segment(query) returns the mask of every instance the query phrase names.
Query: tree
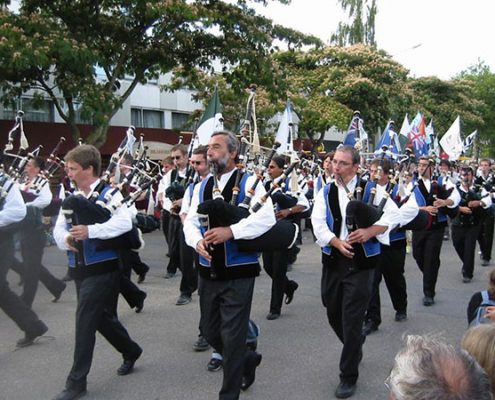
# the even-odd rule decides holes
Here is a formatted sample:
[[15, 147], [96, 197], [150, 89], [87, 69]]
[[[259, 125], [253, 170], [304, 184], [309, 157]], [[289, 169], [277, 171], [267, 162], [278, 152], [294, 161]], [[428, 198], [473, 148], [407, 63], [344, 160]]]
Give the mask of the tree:
[[299, 130], [317, 143], [323, 139], [319, 135], [334, 126], [342, 130], [346, 129], [352, 116], [354, 110], [359, 110], [365, 121], [365, 126], [370, 134], [374, 132], [388, 120], [406, 81], [408, 71], [390, 58], [385, 52], [361, 45], [346, 48], [333, 46], [302, 52], [284, 52], [275, 55], [280, 70], [285, 72], [288, 87], [292, 95], [295, 110], [301, 118]]
[[[62, 0], [23, 0], [19, 15], [3, 10], [0, 14], [0, 66], [2, 98], [5, 102], [32, 88], [39, 96], [46, 95], [52, 100], [60, 116], [70, 125], [74, 140], [79, 139], [79, 131], [75, 120], [77, 104], [81, 104], [82, 116], [92, 121], [94, 129], [87, 141], [99, 145], [104, 144], [109, 122], [138, 84], [179, 67], [185, 72], [198, 67], [205, 70], [212, 70], [212, 60], [216, 60], [225, 66], [239, 65], [234, 74], [225, 73], [233, 85], [250, 76], [266, 75], [269, 70], [268, 55], [275, 40], [287, 41], [292, 48], [318, 42], [316, 38], [273, 24], [271, 20], [257, 15], [248, 3], [257, 2], [266, 3], [267, 0], [239, 0], [231, 3], [215, 0], [152, 0], [102, 1], [82, 0], [73, 3]], [[97, 71], [102, 71], [103, 79], [98, 76]], [[277, 0], [284, 3], [288, 0]]]
[[466, 80], [472, 83], [474, 97], [482, 103], [480, 110], [482, 122], [474, 126], [469, 126], [470, 130], [478, 129], [479, 135], [477, 142], [488, 145], [483, 146], [482, 155], [487, 156], [495, 152], [495, 74], [491, 72], [490, 68], [483, 61], [479, 61], [478, 63], [461, 72], [455, 79]]
[[362, 44], [372, 46], [376, 46], [375, 33], [375, 21], [377, 10], [376, 0], [338, 0], [344, 11], [348, 13], [348, 17], [351, 23], [340, 22], [336, 32], [331, 37], [331, 43], [340, 46]]

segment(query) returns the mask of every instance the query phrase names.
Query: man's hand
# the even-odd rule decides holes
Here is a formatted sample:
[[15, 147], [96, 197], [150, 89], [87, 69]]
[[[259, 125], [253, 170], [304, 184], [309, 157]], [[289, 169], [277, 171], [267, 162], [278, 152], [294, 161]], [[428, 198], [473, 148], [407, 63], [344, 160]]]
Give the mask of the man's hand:
[[209, 261], [211, 261], [212, 258], [210, 254], [207, 249], [207, 245], [205, 239], [203, 239], [199, 241], [196, 246], [196, 250], [199, 255], [203, 257]]
[[494, 322], [495, 322], [495, 306], [490, 306], [486, 308], [486, 312], [484, 316], [484, 317], [489, 319]]
[[69, 231], [74, 240], [83, 240], [88, 239], [89, 236], [88, 231], [88, 227], [85, 225], [74, 225]]
[[363, 243], [369, 240], [372, 236], [371, 232], [367, 229], [361, 228], [354, 231], [348, 236], [347, 240], [350, 244], [357, 243]]
[[420, 209], [425, 211], [429, 213], [429, 214], [434, 216], [437, 215], [438, 212], [438, 208], [433, 206], [423, 206], [425, 207], [420, 207]]
[[78, 252], [78, 251], [75, 246], [75, 241], [72, 235], [68, 234], [65, 238], [65, 243], [69, 250], [73, 251], [74, 252]]
[[462, 214], [472, 214], [472, 210], [468, 207], [462, 206], [459, 207], [459, 212]]
[[330, 245], [338, 250], [343, 255], [348, 258], [353, 258], [354, 254], [352, 245], [347, 242], [340, 239], [336, 237], [335, 237], [330, 241]]
[[476, 208], [482, 206], [482, 204], [480, 200], [471, 200], [473, 201], [469, 201], [468, 206], [470, 208]]
[[452, 200], [448, 199], [438, 199], [433, 202], [433, 206], [438, 208], [445, 207], [449, 206], [453, 204]]
[[290, 215], [291, 213], [290, 209], [285, 209], [281, 210], [278, 210], [280, 211], [276, 212], [275, 216], [277, 220], [283, 219]]
[[228, 240], [233, 238], [233, 234], [230, 227], [216, 227], [218, 228], [213, 228], [209, 230], [204, 234], [204, 238], [207, 244], [211, 244], [215, 245], [223, 243]]

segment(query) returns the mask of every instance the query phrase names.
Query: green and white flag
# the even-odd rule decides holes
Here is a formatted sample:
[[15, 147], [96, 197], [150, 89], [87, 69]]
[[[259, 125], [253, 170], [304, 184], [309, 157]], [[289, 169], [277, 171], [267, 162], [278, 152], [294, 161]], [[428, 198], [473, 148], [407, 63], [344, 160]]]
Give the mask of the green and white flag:
[[222, 105], [221, 105], [217, 87], [215, 87], [215, 91], [213, 96], [206, 108], [199, 123], [197, 130], [197, 136], [199, 145], [207, 145], [213, 132], [223, 129]]

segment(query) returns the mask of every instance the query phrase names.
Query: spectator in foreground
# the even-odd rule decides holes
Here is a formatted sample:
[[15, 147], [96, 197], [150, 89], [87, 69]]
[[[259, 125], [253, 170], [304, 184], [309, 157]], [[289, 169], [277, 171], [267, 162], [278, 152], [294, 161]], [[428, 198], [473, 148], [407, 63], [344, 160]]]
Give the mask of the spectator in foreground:
[[492, 395], [490, 389], [490, 384], [487, 375], [478, 364], [467, 352], [459, 350], [437, 338], [417, 335], [409, 335], [406, 339], [405, 347], [399, 351], [395, 358], [395, 362], [390, 374], [385, 383], [389, 389], [389, 400], [492, 400]]

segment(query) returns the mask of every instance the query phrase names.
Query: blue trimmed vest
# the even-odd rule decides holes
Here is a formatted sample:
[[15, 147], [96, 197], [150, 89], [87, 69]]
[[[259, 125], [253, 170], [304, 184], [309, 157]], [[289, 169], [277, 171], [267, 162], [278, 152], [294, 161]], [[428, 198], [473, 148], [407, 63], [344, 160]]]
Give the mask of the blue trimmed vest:
[[[85, 267], [100, 263], [108, 262], [109, 261], [118, 260], [119, 254], [117, 250], [113, 249], [108, 249], [102, 250], [97, 248], [97, 245], [100, 240], [98, 239], [85, 239], [83, 242], [83, 251], [84, 265]], [[76, 268], [75, 261], [75, 256], [73, 251], [67, 251], [69, 266], [71, 268]], [[106, 192], [112, 188], [108, 185], [99, 195], [97, 200], [103, 200]]]
[[[441, 186], [437, 183], [430, 181], [430, 192], [427, 191], [425, 186], [422, 180], [414, 187], [413, 192], [415, 196], [416, 201], [419, 207], [429, 206], [433, 205], [435, 195], [441, 198], [440, 193]], [[432, 216], [432, 230], [436, 227], [444, 227], [447, 223], [447, 217], [444, 211], [440, 207], [436, 216]]]
[[[333, 184], [326, 185], [323, 190], [326, 208], [326, 222], [329, 229], [338, 237], [339, 235], [342, 222], [342, 217], [340, 213], [340, 206], [338, 200], [338, 189], [334, 182]], [[362, 244], [358, 245], [362, 248], [364, 257], [369, 258], [380, 254], [380, 243], [375, 239], [373, 238]], [[332, 251], [332, 246], [328, 245], [322, 248], [322, 252], [327, 255], [331, 255]], [[334, 201], [333, 202], [329, 201], [331, 196]], [[359, 253], [356, 253], [355, 257], [359, 257]], [[338, 212], [338, 215], [334, 215], [334, 212]]]
[[[219, 246], [223, 247], [222, 251], [223, 255], [223, 260], [217, 260], [213, 259], [212, 262], [218, 262], [218, 268], [223, 268], [230, 269], [236, 267], [258, 265], [258, 253], [239, 252], [237, 245], [233, 240], [228, 240], [228, 241]], [[199, 197], [199, 202], [201, 203], [211, 197], [211, 192], [207, 194], [207, 186], [212, 180], [212, 176], [200, 182]], [[237, 198], [237, 202], [236, 206], [244, 200], [245, 194], [245, 187], [249, 174], [244, 173], [239, 184], [240, 191]], [[232, 193], [223, 193], [230, 190], [232, 186], [228, 184], [236, 178], [234, 177], [237, 172], [232, 175], [222, 193], [226, 202], [232, 195]], [[199, 263], [201, 267], [207, 268], [211, 267], [210, 262], [203, 257], [199, 255]], [[207, 231], [205, 227], [200, 228], [202, 235]]]

